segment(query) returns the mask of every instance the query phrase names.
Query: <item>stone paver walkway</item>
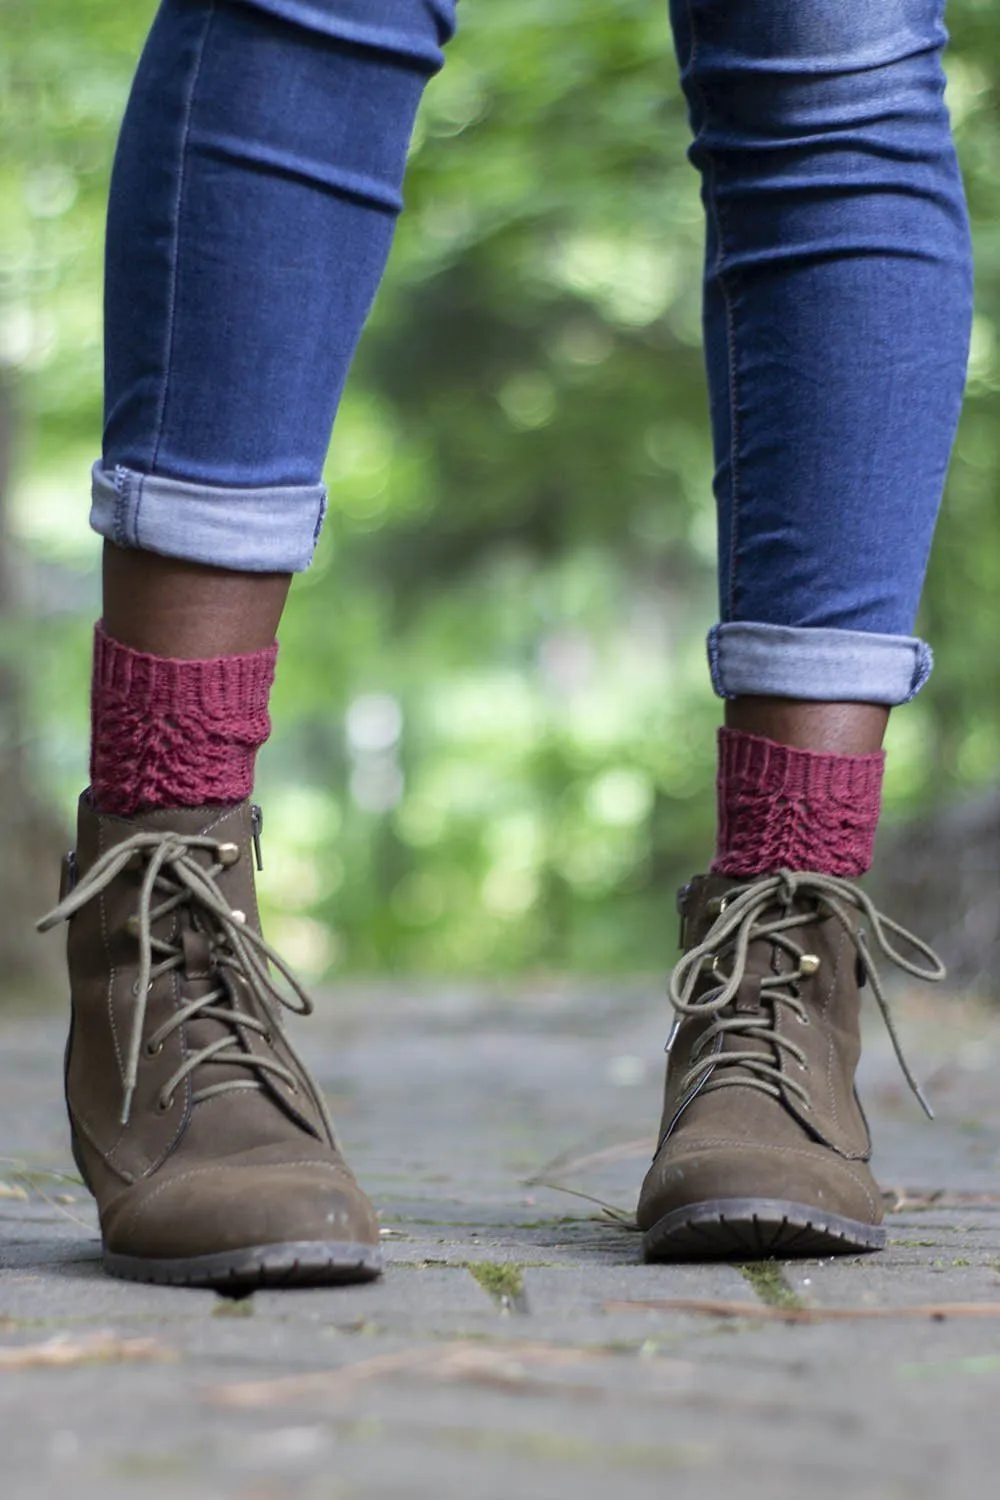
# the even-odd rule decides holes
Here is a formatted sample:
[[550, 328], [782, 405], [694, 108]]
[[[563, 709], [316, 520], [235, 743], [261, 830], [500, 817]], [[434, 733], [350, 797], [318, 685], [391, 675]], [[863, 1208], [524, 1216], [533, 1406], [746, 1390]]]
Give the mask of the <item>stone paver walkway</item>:
[[330, 1096], [354, 1165], [380, 1206], [389, 1270], [382, 1282], [356, 1289], [260, 1293], [237, 1304], [209, 1294], [115, 1283], [100, 1272], [92, 1207], [69, 1173], [60, 1091], [61, 1018], [8, 1015], [0, 1021], [0, 1195], [0, 1492], [6, 1500], [62, 1496], [347, 1500], [356, 1497], [654, 1496], [784, 1500], [960, 1500], [997, 1494], [1000, 1445], [1000, 1018], [970, 1005], [907, 998], [899, 1009], [913, 1060], [938, 1105], [938, 1123], [926, 1124], [896, 1074], [885, 1040], [874, 1031], [863, 1071], [883, 1183], [892, 1196], [886, 1255], [758, 1268], [641, 1265], [637, 1234], [599, 1205], [631, 1214], [657, 1112], [666, 1007], [655, 986], [566, 986], [509, 995], [405, 990], [324, 997], [316, 1021], [295, 1031]]

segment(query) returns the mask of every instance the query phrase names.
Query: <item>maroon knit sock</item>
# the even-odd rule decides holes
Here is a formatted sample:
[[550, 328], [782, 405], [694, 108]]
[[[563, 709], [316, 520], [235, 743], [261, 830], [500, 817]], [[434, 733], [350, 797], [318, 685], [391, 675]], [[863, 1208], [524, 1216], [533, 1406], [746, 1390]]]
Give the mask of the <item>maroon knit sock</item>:
[[836, 755], [791, 748], [762, 737], [722, 728], [719, 732], [718, 817], [717, 853], [711, 871], [722, 875], [753, 876], [785, 868], [854, 878], [870, 868], [879, 812], [885, 752], [860, 755]]
[[127, 816], [150, 809], [235, 804], [250, 794], [256, 752], [269, 736], [268, 697], [274, 674], [277, 646], [251, 654], [203, 660], [177, 660], [135, 651], [106, 635], [99, 623], [95, 630], [92, 705], [91, 795], [99, 811]]

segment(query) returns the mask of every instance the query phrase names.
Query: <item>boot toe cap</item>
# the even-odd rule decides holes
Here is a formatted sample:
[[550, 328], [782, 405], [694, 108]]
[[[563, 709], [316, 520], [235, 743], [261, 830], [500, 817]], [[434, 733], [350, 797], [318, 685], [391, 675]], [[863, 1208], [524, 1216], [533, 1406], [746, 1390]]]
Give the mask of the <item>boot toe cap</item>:
[[637, 1212], [638, 1227], [648, 1231], [667, 1214], [701, 1204], [734, 1199], [792, 1203], [875, 1226], [882, 1221], [883, 1209], [877, 1187], [865, 1163], [846, 1159], [819, 1143], [777, 1146], [737, 1139], [712, 1141], [672, 1148], [668, 1139], [651, 1166], [642, 1187]]
[[348, 1171], [335, 1160], [307, 1159], [263, 1163], [236, 1158], [201, 1165], [143, 1181], [126, 1190], [107, 1207], [102, 1222], [106, 1250], [114, 1254], [163, 1260], [215, 1255], [225, 1252], [295, 1243], [378, 1246], [379, 1229], [374, 1210]]

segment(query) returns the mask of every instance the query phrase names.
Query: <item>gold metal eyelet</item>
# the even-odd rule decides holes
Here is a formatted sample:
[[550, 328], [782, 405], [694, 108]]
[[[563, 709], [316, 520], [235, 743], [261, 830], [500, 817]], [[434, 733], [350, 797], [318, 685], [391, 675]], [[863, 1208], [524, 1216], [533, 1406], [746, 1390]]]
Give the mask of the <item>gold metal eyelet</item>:
[[731, 898], [727, 895], [719, 895], [709, 899], [706, 907], [707, 913], [711, 916], [717, 917], [725, 911]]
[[803, 976], [810, 977], [816, 974], [819, 970], [821, 966], [821, 961], [820, 957], [814, 954], [803, 954], [799, 961], [799, 968], [800, 972]]
[[217, 849], [217, 856], [219, 863], [225, 867], [230, 867], [236, 864], [240, 857], [240, 849], [237, 843], [227, 842], [219, 845]]
[[125, 930], [130, 936], [139, 937], [140, 927], [138, 915], [133, 914], [126, 919], [125, 926]]
[[144, 1052], [147, 1057], [152, 1058], [157, 1056], [163, 1051], [163, 1042], [154, 1043], [151, 1041], [146, 1041], [144, 1048]]
[[807, 1027], [811, 1025], [808, 1015], [805, 1013], [795, 1012], [795, 1020], [803, 1027]]
[[174, 1100], [172, 1096], [165, 1100], [161, 1096], [158, 1100], [156, 1106], [157, 1113], [164, 1114], [168, 1112], [173, 1106]]

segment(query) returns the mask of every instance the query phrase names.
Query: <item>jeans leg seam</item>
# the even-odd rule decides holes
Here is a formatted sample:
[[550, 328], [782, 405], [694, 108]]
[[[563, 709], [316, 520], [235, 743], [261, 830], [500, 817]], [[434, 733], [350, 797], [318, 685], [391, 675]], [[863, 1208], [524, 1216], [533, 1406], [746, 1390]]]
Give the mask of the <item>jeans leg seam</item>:
[[114, 472], [114, 486], [116, 497], [113, 515], [113, 540], [115, 545], [121, 547], [126, 544], [126, 512], [128, 500], [127, 487], [127, 475], [122, 467], [118, 466]]
[[165, 424], [169, 382], [174, 350], [177, 294], [179, 279], [180, 239], [180, 224], [185, 194], [187, 160], [194, 103], [205, 51], [216, 13], [216, 0], [209, 0], [204, 27], [198, 47], [182, 124], [178, 184], [173, 210], [173, 260], [165, 324], [165, 337], [161, 391], [154, 426], [154, 436], [149, 470], [155, 471]]
[[140, 514], [144, 498], [145, 476], [139, 475], [136, 487], [136, 494], [132, 522], [132, 546], [140, 548]]
[[[714, 159], [708, 152], [705, 188], [708, 206], [715, 226], [718, 247], [713, 273], [718, 283], [725, 310], [727, 345], [729, 421], [730, 503], [730, 536], [725, 601], [721, 600], [724, 619], [732, 619], [735, 612], [737, 532], [739, 512], [739, 446], [738, 379], [735, 346], [735, 324], [732, 292], [722, 267], [725, 249], [724, 218], [716, 196], [716, 171]], [[701, 101], [703, 125], [708, 113], [708, 100], [697, 78], [696, 69], [699, 52], [699, 40], [693, 0], [686, 0], [691, 39], [691, 52], [689, 62], [691, 82]]]
[[[739, 400], [734, 303], [725, 276], [720, 272], [716, 272], [725, 307], [728, 351], [730, 421], [730, 471], [731, 475], [729, 556], [728, 563], [726, 613], [728, 620], [736, 615], [736, 559], [741, 496], [739, 459], [740, 433]], [[717, 230], [720, 234], [720, 258], [722, 253], [721, 230]], [[717, 213], [717, 224], [721, 225], [721, 214]]]

